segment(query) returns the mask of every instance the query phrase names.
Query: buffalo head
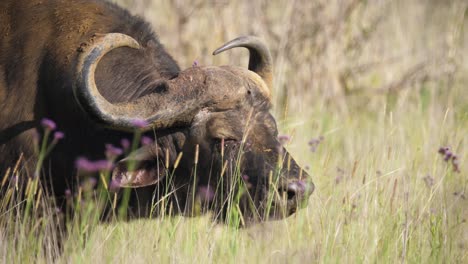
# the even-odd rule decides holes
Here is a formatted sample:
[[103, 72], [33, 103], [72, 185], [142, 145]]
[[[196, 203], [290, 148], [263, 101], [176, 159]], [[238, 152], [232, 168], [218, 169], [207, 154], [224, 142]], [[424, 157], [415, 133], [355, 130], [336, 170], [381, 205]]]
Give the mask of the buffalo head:
[[131, 36], [113, 33], [95, 37], [89, 47], [83, 51], [79, 58], [74, 93], [82, 109], [96, 121], [108, 127], [121, 130], [135, 130], [135, 120], [144, 120], [141, 131], [152, 131], [158, 136], [158, 131], [172, 131], [182, 154], [172, 153], [159, 141], [136, 150], [117, 165], [112, 176], [124, 187], [141, 187], [158, 183], [170, 175], [179, 182], [185, 182], [187, 196], [197, 199], [201, 197], [206, 207], [214, 209], [223, 219], [230, 209], [237, 210], [245, 220], [260, 220], [285, 217], [295, 212], [307, 199], [314, 189], [308, 174], [300, 168], [279, 141], [276, 121], [269, 111], [271, 107], [270, 92], [272, 81], [272, 58], [265, 45], [256, 37], [241, 37], [227, 43], [213, 53], [216, 54], [235, 47], [244, 47], [250, 50], [249, 69], [232, 66], [198, 66], [189, 68], [179, 73], [175, 78], [167, 80], [153, 80], [158, 90], [131, 102], [110, 103], [99, 92], [94, 79], [94, 71], [101, 58], [111, 50], [120, 47], [143, 49]]

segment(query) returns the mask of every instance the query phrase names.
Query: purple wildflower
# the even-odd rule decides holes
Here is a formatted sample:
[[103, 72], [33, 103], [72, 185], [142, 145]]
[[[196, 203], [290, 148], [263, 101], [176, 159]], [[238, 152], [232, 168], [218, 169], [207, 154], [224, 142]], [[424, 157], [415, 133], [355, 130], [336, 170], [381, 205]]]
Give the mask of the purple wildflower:
[[95, 170], [94, 166], [93, 166], [92, 162], [85, 158], [81, 158], [83, 157], [76, 159], [75, 164], [76, 168], [83, 171], [94, 172]]
[[130, 147], [130, 141], [128, 139], [124, 138], [122, 139], [121, 139], [120, 143], [122, 147], [125, 151], [129, 149]]
[[137, 128], [143, 128], [147, 126], [148, 126], [148, 122], [146, 120], [140, 119], [134, 119], [131, 123]]
[[44, 118], [41, 121], [41, 125], [42, 125], [44, 129], [52, 131], [56, 129], [56, 125], [55, 122], [50, 119]]
[[244, 174], [242, 177], [242, 178], [244, 181], [245, 186], [249, 189], [253, 186], [252, 185], [249, 181], [249, 176]]
[[335, 178], [335, 184], [339, 184], [344, 178], [345, 171], [342, 168], [338, 167], [337, 168], [337, 176]]
[[455, 153], [451, 152], [449, 147], [440, 147], [438, 151], [438, 153], [444, 156], [444, 161], [448, 163], [451, 161], [453, 171], [459, 173], [460, 171], [460, 163], [458, 157]]
[[434, 178], [429, 175], [426, 175], [423, 179], [427, 187], [430, 188], [434, 185]]
[[105, 147], [106, 149], [105, 154], [108, 159], [114, 159], [118, 156], [120, 156], [123, 152], [123, 150], [111, 144], [106, 144]]
[[444, 161], [448, 162], [452, 157], [453, 155], [453, 153], [449, 151], [448, 150], [445, 154], [444, 159]]
[[108, 171], [110, 171], [113, 167], [113, 163], [107, 160], [103, 160], [91, 161], [85, 158], [81, 157], [75, 161], [75, 165], [78, 170], [86, 172]]
[[98, 160], [93, 162], [94, 166], [96, 167], [98, 171], [109, 171], [113, 169], [113, 163], [107, 160]]
[[448, 147], [440, 147], [438, 151], [438, 153], [439, 153], [443, 155], [444, 155], [451, 149]]
[[289, 135], [280, 135], [279, 134], [278, 139], [280, 143], [281, 144], [283, 145], [289, 142], [291, 138]]
[[97, 182], [96, 178], [92, 177], [91, 177], [87, 180], [87, 184], [88, 184], [94, 188], [96, 186]]
[[309, 147], [310, 145], [310, 150], [311, 152], [315, 152], [317, 149], [319, 145], [324, 139], [324, 138], [325, 137], [321, 136], [317, 138], [312, 138], [308, 143]]
[[144, 146], [149, 145], [153, 143], [153, 141], [150, 137], [146, 136], [143, 136], [141, 139], [141, 144]]
[[116, 192], [121, 188], [120, 179], [121, 178], [113, 178], [110, 183], [109, 186], [109, 191], [112, 192]]
[[64, 193], [66, 198], [66, 199], [70, 199], [72, 196], [72, 194], [70, 189], [66, 189]]
[[192, 63], [192, 67], [196, 67], [200, 65], [199, 64], [197, 60], [194, 60], [193, 65]]
[[60, 131], [56, 131], [54, 134], [54, 140], [58, 140], [57, 141], [62, 139], [66, 136], [65, 135], [64, 133]]
[[201, 201], [202, 202], [210, 202], [214, 197], [214, 191], [213, 191], [211, 186], [207, 185], [209, 186], [199, 186], [197, 194]]

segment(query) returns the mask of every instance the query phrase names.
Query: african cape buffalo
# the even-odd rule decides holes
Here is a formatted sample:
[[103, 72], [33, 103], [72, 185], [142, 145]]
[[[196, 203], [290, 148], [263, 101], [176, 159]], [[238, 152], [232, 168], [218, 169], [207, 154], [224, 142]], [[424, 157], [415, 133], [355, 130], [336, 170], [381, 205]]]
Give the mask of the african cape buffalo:
[[[294, 213], [313, 191], [314, 187], [307, 173], [300, 168], [278, 140], [276, 121], [269, 112], [271, 107], [270, 92], [272, 85], [272, 58], [265, 44], [255, 36], [240, 37], [225, 44], [213, 53], [217, 54], [237, 46], [247, 48], [250, 53], [248, 69], [234, 66], [194, 66], [182, 71], [173, 58], [167, 53], [150, 27], [146, 22], [113, 4], [98, 0], [2, 0], [0, 4], [0, 171], [2, 176], [21, 156], [21, 177], [33, 177], [38, 156], [33, 146], [44, 130], [40, 125], [40, 119], [51, 118], [65, 135], [44, 162], [41, 175], [50, 185], [59, 202], [66, 189], [75, 187], [77, 174], [75, 162], [78, 157], [85, 157], [91, 160], [105, 159], [105, 144], [118, 145], [122, 138], [131, 139], [135, 130], [157, 139], [154, 143], [143, 146], [126, 156], [122, 154], [113, 168], [112, 177], [123, 188], [135, 188], [133, 206], [135, 214], [143, 214], [156, 188], [168, 174], [173, 175], [172, 196], [176, 198], [178, 211], [185, 212], [190, 206], [191, 190], [199, 190], [199, 186], [216, 193], [206, 196], [208, 207], [218, 211], [221, 219], [225, 217], [226, 198], [244, 185], [245, 189], [239, 199], [239, 208], [246, 220], [259, 220], [284, 217]], [[128, 168], [129, 161], [136, 162], [135, 168]]]

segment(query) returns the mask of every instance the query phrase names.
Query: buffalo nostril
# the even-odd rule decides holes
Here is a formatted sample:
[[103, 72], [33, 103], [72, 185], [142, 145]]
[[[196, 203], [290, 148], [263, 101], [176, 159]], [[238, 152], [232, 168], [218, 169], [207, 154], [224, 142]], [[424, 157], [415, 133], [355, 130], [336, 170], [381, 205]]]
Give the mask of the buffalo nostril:
[[306, 184], [302, 181], [295, 181], [297, 182], [293, 182], [289, 184], [288, 185], [288, 191], [292, 191], [297, 195], [303, 197], [306, 191]]
[[284, 198], [288, 200], [291, 200], [296, 199], [296, 194], [297, 194], [295, 190], [287, 188], [288, 187], [280, 187], [278, 190], [280, 197]]
[[286, 196], [288, 200], [298, 199], [303, 197], [306, 191], [306, 184], [302, 181], [297, 181], [289, 183], [285, 186], [280, 188], [279, 190], [281, 194]]
[[296, 193], [295, 191], [289, 190], [285, 193], [287, 194], [287, 199], [290, 200], [295, 199]]

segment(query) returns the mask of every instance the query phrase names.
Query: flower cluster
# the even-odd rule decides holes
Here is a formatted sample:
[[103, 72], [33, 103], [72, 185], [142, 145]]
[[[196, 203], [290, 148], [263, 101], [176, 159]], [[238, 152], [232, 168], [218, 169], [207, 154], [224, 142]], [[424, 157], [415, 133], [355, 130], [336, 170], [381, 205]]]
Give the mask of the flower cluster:
[[106, 149], [105, 154], [107, 159], [109, 160], [113, 160], [119, 156], [123, 153], [123, 150], [120, 148], [113, 146], [115, 145], [110, 144], [106, 144], [105, 147]]
[[109, 186], [109, 191], [112, 192], [118, 192], [118, 191], [121, 187], [121, 179], [119, 178], [113, 178], [110, 183]]
[[423, 179], [425, 183], [428, 188], [431, 188], [434, 184], [435, 179], [429, 175], [426, 175]]
[[47, 130], [52, 131], [56, 129], [56, 125], [55, 122], [50, 119], [46, 118], [44, 118], [41, 120], [41, 124], [43, 128]]
[[438, 153], [442, 155], [444, 157], [444, 161], [448, 163], [451, 162], [452, 166], [454, 172], [460, 172], [460, 164], [459, 159], [457, 155], [451, 151], [449, 147], [441, 147], [440, 149], [439, 147]]
[[144, 146], [149, 145], [153, 143], [153, 141], [150, 137], [146, 136], [143, 136], [140, 141], [141, 141], [141, 145]]
[[207, 185], [205, 186], [199, 186], [198, 188], [197, 195], [199, 198], [201, 202], [209, 202], [213, 199], [215, 194], [211, 186]]
[[124, 151], [128, 151], [130, 148], [130, 141], [128, 139], [124, 138], [122, 139], [121, 139], [120, 143]]
[[250, 179], [248, 175], [244, 174], [242, 177], [242, 181], [243, 179], [245, 186], [248, 188], [246, 189], [250, 189], [252, 188], [252, 184], [249, 182], [249, 178]]
[[292, 138], [288, 135], [279, 135], [278, 137], [278, 141], [279, 141], [281, 145], [285, 145], [285, 144], [289, 143], [289, 142], [291, 139]]
[[324, 139], [324, 138], [325, 137], [321, 136], [317, 138], [312, 138], [308, 143], [311, 152], [315, 152], [317, 149], [319, 145]]
[[149, 125], [147, 121], [142, 119], [135, 119], [131, 121], [131, 124], [137, 128], [144, 128], [148, 126]]
[[[46, 131], [50, 133], [51, 132], [55, 130], [56, 130], [57, 127], [55, 122], [50, 119], [46, 118], [43, 118], [41, 121], [41, 125], [44, 129]], [[53, 135], [53, 144], [56, 144], [57, 142], [65, 137], [65, 135], [63, 132], [59, 131], [55, 131]]]
[[113, 164], [111, 161], [107, 160], [103, 160], [91, 161], [83, 157], [79, 157], [75, 162], [75, 166], [79, 171], [88, 172], [109, 171], [113, 169]]

